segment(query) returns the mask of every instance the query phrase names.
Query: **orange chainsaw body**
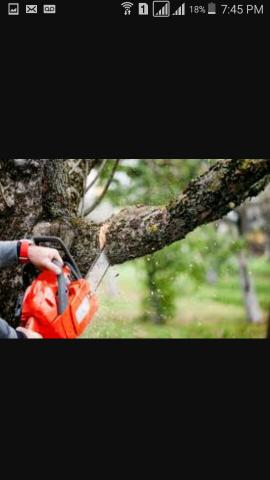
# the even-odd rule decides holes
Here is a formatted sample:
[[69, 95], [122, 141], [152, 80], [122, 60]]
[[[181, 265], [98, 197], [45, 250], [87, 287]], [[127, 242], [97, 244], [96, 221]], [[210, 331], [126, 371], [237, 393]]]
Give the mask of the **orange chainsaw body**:
[[75, 339], [82, 335], [91, 322], [98, 309], [98, 303], [97, 298], [91, 291], [90, 284], [84, 279], [71, 281], [71, 271], [67, 265], [63, 269], [63, 273], [66, 279], [68, 294], [68, 304], [66, 310], [60, 316], [58, 312], [58, 282], [56, 274], [49, 271], [45, 271], [38, 276], [27, 290], [23, 301], [22, 310], [22, 326], [33, 330], [41, 335], [46, 339]]

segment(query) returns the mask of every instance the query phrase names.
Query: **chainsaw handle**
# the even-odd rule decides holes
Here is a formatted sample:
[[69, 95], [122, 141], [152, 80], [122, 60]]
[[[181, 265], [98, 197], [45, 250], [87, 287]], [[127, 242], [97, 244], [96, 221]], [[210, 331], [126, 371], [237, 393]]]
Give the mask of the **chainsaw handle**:
[[67, 282], [65, 276], [62, 272], [62, 265], [56, 259], [52, 262], [57, 266], [61, 268], [61, 274], [57, 276], [58, 278], [58, 314], [61, 315], [65, 312], [68, 306], [68, 293]]
[[33, 240], [36, 245], [50, 243], [61, 248], [64, 252], [68, 261], [72, 268], [72, 271], [76, 278], [78, 280], [83, 278], [82, 274], [79, 269], [74, 259], [69, 250], [62, 240], [61, 238], [52, 236], [46, 236], [42, 237], [33, 237]]

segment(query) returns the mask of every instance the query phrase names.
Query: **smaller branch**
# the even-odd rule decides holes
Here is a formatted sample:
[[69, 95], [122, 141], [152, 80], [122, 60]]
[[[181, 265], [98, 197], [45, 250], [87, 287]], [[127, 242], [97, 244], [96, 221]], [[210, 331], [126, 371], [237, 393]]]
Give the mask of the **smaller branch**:
[[98, 170], [96, 175], [90, 184], [86, 189], [85, 194], [89, 192], [91, 188], [95, 185], [97, 181], [100, 177], [108, 161], [109, 160], [105, 160], [107, 159], [103, 160], [101, 165]]
[[110, 176], [108, 180], [102, 193], [98, 199], [93, 203], [91, 207], [89, 207], [84, 213], [85, 218], [87, 216], [91, 213], [98, 207], [105, 196], [111, 184], [118, 166], [120, 161], [121, 160], [116, 160], [114, 164], [114, 166]]

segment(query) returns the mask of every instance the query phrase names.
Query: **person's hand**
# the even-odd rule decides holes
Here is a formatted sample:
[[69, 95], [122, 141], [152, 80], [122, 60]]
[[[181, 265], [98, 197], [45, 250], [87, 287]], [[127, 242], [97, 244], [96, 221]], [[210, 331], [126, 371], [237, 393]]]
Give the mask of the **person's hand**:
[[29, 261], [37, 267], [41, 271], [45, 270], [49, 270], [53, 272], [57, 275], [61, 275], [61, 268], [54, 264], [52, 260], [57, 260], [63, 266], [63, 261], [59, 253], [56, 249], [35, 246], [34, 244], [29, 247], [28, 255]]
[[43, 337], [39, 334], [29, 329], [21, 327], [20, 326], [17, 330], [25, 335], [27, 339], [42, 339]]

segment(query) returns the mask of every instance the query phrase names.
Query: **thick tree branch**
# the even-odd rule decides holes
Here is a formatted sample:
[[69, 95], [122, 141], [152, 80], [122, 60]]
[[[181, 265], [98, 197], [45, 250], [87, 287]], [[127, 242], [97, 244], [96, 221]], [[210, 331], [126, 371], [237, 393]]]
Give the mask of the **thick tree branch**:
[[[249, 197], [259, 193], [259, 189], [265, 186], [265, 180], [270, 173], [270, 160], [220, 160], [205, 174], [190, 183], [185, 191], [167, 206], [163, 207], [133, 207], [123, 210], [108, 221], [107, 242], [108, 254], [112, 264], [117, 264], [153, 253], [176, 241], [183, 239], [189, 233], [199, 226], [219, 219], [238, 206]], [[73, 246], [73, 252], [80, 264], [81, 268], [86, 271], [99, 249], [99, 227], [83, 220], [72, 219], [71, 223], [75, 234], [75, 240]]]

